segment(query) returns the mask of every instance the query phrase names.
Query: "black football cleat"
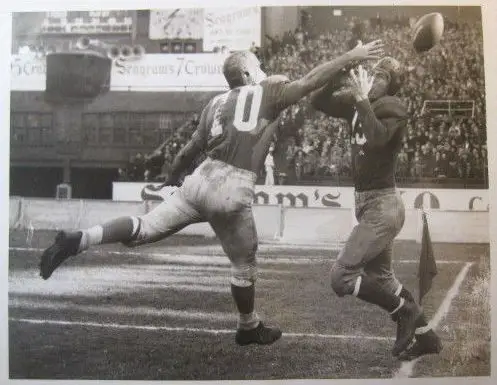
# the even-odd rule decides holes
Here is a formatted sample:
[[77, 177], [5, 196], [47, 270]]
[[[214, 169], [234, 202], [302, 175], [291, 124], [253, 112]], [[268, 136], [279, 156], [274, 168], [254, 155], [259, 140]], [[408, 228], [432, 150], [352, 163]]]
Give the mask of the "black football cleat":
[[442, 346], [441, 339], [432, 331], [424, 335], [417, 335], [416, 340], [413, 344], [399, 355], [398, 359], [402, 361], [410, 361], [422, 356], [430, 354], [439, 354], [442, 350]]
[[49, 278], [57, 267], [69, 257], [78, 254], [78, 250], [82, 236], [82, 232], [70, 232], [60, 231], [56, 236], [53, 244], [42, 253], [39, 266], [40, 270], [40, 276], [45, 280]]
[[281, 338], [282, 334], [281, 330], [274, 328], [265, 327], [262, 322], [259, 322], [258, 326], [252, 329], [246, 330], [238, 329], [236, 333], [235, 340], [237, 344], [243, 346], [248, 345], [253, 343], [261, 345], [266, 345], [271, 344]]
[[397, 321], [397, 336], [392, 352], [393, 356], [398, 357], [400, 353], [407, 349], [410, 344], [415, 336], [416, 324], [418, 319], [421, 315], [420, 309], [415, 303], [411, 302], [405, 301], [404, 306], [398, 310]]

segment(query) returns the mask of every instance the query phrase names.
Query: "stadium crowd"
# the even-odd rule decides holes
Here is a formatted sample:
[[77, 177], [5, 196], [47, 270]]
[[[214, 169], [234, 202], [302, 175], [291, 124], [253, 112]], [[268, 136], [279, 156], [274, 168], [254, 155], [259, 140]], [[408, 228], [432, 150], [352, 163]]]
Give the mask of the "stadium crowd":
[[[293, 80], [303, 76], [319, 62], [336, 57], [356, 44], [358, 40], [369, 41], [380, 38], [385, 42], [387, 53], [405, 63], [407, 70], [400, 96], [405, 102], [411, 115], [402, 148], [399, 154], [397, 175], [399, 182], [403, 179], [430, 178], [439, 180], [449, 178], [484, 180], [487, 174], [487, 157], [485, 115], [485, 95], [481, 23], [453, 23], [446, 21], [444, 37], [441, 44], [424, 54], [418, 56], [409, 45], [413, 20], [397, 18], [392, 20], [374, 19], [366, 21], [350, 20], [351, 28], [332, 30], [326, 35], [313, 33], [312, 20], [307, 23], [306, 28], [288, 32], [284, 36], [268, 37], [263, 49], [256, 50], [269, 74], [283, 73]], [[281, 113], [278, 132], [274, 147], [274, 167], [277, 183], [298, 183], [302, 180], [331, 177], [350, 177], [351, 169], [350, 141], [347, 134], [348, 128], [344, 121], [328, 117], [314, 110], [306, 98]], [[122, 177], [131, 180], [164, 180], [174, 156], [185, 143], [198, 120], [194, 119], [188, 122], [154, 153], [146, 156], [139, 154], [129, 164], [127, 175], [122, 170]], [[442, 111], [438, 114], [421, 114], [426, 100], [440, 101], [455, 100], [469, 100], [470, 109], [463, 111]]]

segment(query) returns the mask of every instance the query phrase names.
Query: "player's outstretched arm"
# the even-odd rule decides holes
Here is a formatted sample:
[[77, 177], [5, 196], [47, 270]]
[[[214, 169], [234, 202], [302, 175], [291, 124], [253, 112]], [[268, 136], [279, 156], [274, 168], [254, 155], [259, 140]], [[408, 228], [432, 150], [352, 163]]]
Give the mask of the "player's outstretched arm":
[[380, 147], [385, 145], [399, 129], [404, 129], [407, 123], [407, 111], [398, 98], [390, 97], [384, 101], [380, 100], [375, 103], [384, 103], [376, 108], [381, 110], [381, 118], [379, 119], [373, 109], [369, 99], [368, 95], [373, 83], [374, 79], [369, 77], [366, 70], [359, 66], [357, 76], [352, 69], [350, 72], [351, 90], [355, 100], [355, 107], [359, 118], [362, 123], [362, 130], [368, 141], [368, 144], [372, 147]]
[[183, 172], [189, 168], [192, 163], [201, 153], [205, 151], [207, 141], [206, 128], [206, 116], [207, 106], [203, 111], [197, 128], [193, 134], [190, 140], [180, 151], [175, 158], [172, 165], [170, 174], [164, 185], [169, 186], [179, 186], [179, 179]]
[[341, 72], [335, 76], [323, 87], [311, 93], [310, 98], [311, 105], [317, 110], [322, 112], [329, 116], [337, 118], [350, 118], [351, 114], [353, 111], [353, 104], [354, 100], [352, 95], [348, 89], [343, 87], [343, 79], [346, 79], [347, 72]]
[[364, 45], [358, 45], [354, 48], [336, 59], [317, 66], [301, 79], [288, 83], [283, 94], [284, 105], [287, 106], [294, 104], [312, 92], [326, 85], [329, 80], [347, 66], [357, 61], [372, 60], [379, 59], [383, 54], [383, 44], [380, 39]]

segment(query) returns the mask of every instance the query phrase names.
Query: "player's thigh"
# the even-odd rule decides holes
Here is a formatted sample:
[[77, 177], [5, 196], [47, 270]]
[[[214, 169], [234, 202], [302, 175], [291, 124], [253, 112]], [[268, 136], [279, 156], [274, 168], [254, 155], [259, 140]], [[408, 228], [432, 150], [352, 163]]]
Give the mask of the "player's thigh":
[[199, 213], [183, 196], [180, 189], [157, 206], [148, 213], [140, 217], [140, 230], [136, 242], [138, 244], [148, 242], [154, 242], [167, 237], [179, 231], [190, 224], [197, 223], [203, 221], [202, 217]]
[[383, 251], [390, 241], [378, 233], [376, 228], [370, 224], [365, 222], [359, 222], [359, 224], [354, 227], [345, 244], [338, 256], [337, 262], [341, 265], [350, 269], [357, 268], [362, 268], [379, 255]]
[[379, 254], [365, 265], [365, 270], [375, 272], [373, 271], [392, 270], [393, 246], [393, 240], [387, 244], [387, 245]]
[[388, 260], [390, 253], [381, 254], [390, 246], [402, 227], [405, 219], [405, 211], [403, 203], [399, 196], [394, 194], [383, 196], [379, 196], [364, 205], [360, 212], [358, 225], [354, 227], [346, 243], [339, 256], [340, 263], [345, 266], [353, 267], [364, 266], [382, 255]]
[[392, 266], [393, 252], [393, 242], [390, 242], [385, 249], [381, 251], [379, 255], [366, 264], [364, 268], [364, 273], [375, 279], [379, 283], [386, 289], [390, 292], [396, 293], [400, 287], [400, 283], [395, 276]]
[[255, 255], [257, 250], [258, 244], [257, 232], [251, 206], [247, 207], [239, 211], [213, 216], [209, 221], [214, 231], [219, 239], [224, 251], [227, 255], [232, 263], [238, 265], [255, 265]]

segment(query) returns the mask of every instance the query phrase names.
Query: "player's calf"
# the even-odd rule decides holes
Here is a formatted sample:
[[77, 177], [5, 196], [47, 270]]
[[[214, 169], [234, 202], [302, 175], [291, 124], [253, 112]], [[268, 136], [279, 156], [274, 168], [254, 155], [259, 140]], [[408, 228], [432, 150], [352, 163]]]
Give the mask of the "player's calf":
[[332, 269], [331, 280], [332, 287], [338, 296], [353, 295], [366, 302], [377, 305], [388, 312], [393, 317], [397, 318], [397, 337], [392, 352], [393, 356], [397, 356], [408, 347], [414, 337], [417, 321], [420, 316], [420, 312], [418, 306], [414, 303], [407, 301], [382, 287], [376, 280], [367, 275], [361, 274], [359, 269], [351, 268], [344, 266], [336, 262]]
[[252, 344], [257, 344], [264, 345], [271, 344], [278, 340], [282, 334], [281, 329], [265, 327], [254, 310], [255, 294], [256, 268], [255, 263], [245, 264], [234, 264], [232, 269], [233, 273], [231, 281], [231, 292], [239, 313], [239, 317], [237, 331], [235, 336], [235, 340], [237, 344], [242, 346]]

